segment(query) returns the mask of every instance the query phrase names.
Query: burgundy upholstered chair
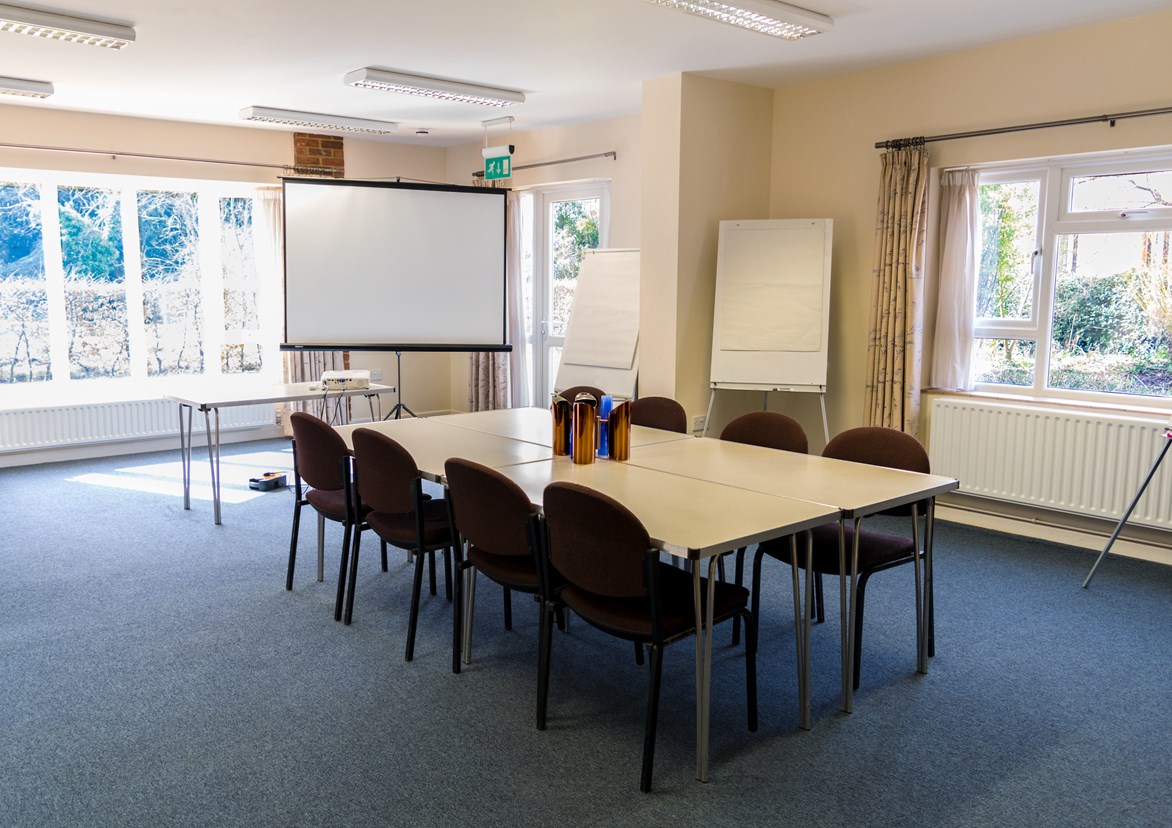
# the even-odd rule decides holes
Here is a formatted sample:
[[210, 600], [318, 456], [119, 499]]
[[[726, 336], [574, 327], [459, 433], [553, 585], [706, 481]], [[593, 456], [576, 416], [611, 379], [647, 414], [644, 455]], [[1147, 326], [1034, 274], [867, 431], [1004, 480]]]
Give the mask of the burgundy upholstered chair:
[[[515, 483], [489, 467], [462, 458], [450, 458], [444, 463], [448, 489], [447, 497], [455, 546], [455, 591], [453, 620], [452, 671], [460, 673], [461, 649], [465, 662], [470, 661], [472, 624], [476, 573], [480, 572], [503, 588], [505, 629], [512, 629], [511, 593], [515, 591], [537, 596], [539, 592], [538, 564], [535, 550], [538, 513], [523, 490]], [[463, 595], [463, 573], [468, 573], [467, 594]], [[463, 557], [464, 544], [467, 544], [467, 558]]]
[[688, 434], [686, 411], [682, 405], [670, 398], [659, 396], [650, 396], [636, 398], [631, 404], [631, 424]]
[[[415, 565], [405, 658], [410, 662], [413, 656], [422, 585], [424, 558], [428, 559], [434, 572], [434, 552], [443, 549], [449, 600], [451, 595], [450, 549], [453, 543], [446, 500], [429, 498], [422, 492], [422, 479], [415, 461], [407, 450], [388, 436], [369, 428], [358, 428], [353, 433], [356, 500], [367, 512], [366, 523], [375, 534], [389, 545], [408, 550], [414, 557]], [[356, 532], [351, 553], [344, 623], [351, 623], [357, 577], [361, 532]]]
[[[757, 411], [742, 415], [729, 422], [721, 432], [720, 439], [728, 441], [800, 453], [808, 453], [808, 440], [803, 428], [795, 419], [778, 412]], [[745, 548], [739, 548], [735, 554], [735, 584], [743, 585]], [[732, 640], [734, 644], [739, 642], [740, 626], [739, 621], [734, 621]], [[724, 579], [723, 556], [720, 561], [720, 577]], [[781, 545], [788, 547], [788, 538], [778, 540]]]
[[[854, 689], [859, 689], [865, 590], [868, 579], [875, 573], [922, 559], [919, 518], [926, 515], [926, 503], [921, 502], [884, 511], [880, 514], [909, 516], [913, 518], [909, 536], [864, 529], [860, 530], [856, 610], [854, 621]], [[838, 459], [923, 473], [931, 473], [927, 451], [914, 437], [895, 429], [880, 427], [860, 427], [841, 432], [827, 444], [822, 456]], [[818, 527], [813, 530], [814, 609], [818, 622], [824, 621], [822, 575], [839, 575], [839, 546], [838, 523]], [[788, 539], [760, 544], [755, 556], [753, 597], [754, 611], [758, 608], [761, 563], [765, 555], [790, 563]], [[929, 605], [928, 655], [934, 654], [932, 609]], [[854, 529], [849, 524], [846, 528], [846, 543], [849, 551], [854, 539]]]
[[342, 548], [343, 567], [355, 522], [349, 497], [350, 455], [341, 436], [327, 423], [308, 413], [294, 412], [290, 421], [293, 433], [293, 445], [295, 500], [285, 589], [292, 590], [299, 536], [299, 528], [302, 506], [311, 506], [317, 514], [318, 566], [319, 576], [324, 567], [324, 526], [327, 519], [344, 525], [344, 536]]
[[[648, 648], [650, 666], [640, 790], [646, 792], [651, 788], [662, 667], [662, 649], [668, 644], [695, 635], [692, 576], [663, 562], [640, 521], [622, 505], [606, 495], [577, 484], [556, 481], [545, 488], [543, 503], [545, 516], [543, 594], [552, 607], [566, 606], [598, 630]], [[749, 593], [742, 587], [716, 582], [714, 598], [714, 624], [735, 617], [746, 619], [746, 687], [749, 731], [757, 729], [756, 668], [756, 625], [748, 607]], [[538, 729], [545, 729], [548, 702], [553, 612], [543, 612], [539, 658]]]

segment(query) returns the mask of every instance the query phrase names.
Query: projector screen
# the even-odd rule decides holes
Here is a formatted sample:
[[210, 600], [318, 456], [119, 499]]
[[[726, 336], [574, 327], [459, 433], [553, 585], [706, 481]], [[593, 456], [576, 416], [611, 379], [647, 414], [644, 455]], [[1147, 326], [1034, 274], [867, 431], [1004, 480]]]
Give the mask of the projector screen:
[[506, 191], [501, 189], [329, 179], [284, 179], [285, 337], [282, 350], [508, 351], [506, 327]]

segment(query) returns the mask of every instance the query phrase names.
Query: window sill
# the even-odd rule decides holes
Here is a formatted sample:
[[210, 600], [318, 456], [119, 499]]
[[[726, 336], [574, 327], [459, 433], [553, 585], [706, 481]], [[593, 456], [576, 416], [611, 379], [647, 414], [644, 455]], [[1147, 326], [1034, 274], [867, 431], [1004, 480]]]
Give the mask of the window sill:
[[930, 397], [959, 397], [1000, 402], [1015, 403], [1037, 407], [1043, 407], [1066, 410], [1119, 413], [1162, 421], [1167, 421], [1172, 410], [1167, 406], [1109, 403], [1032, 395], [981, 391], [954, 391], [942, 389], [926, 389], [923, 394]]

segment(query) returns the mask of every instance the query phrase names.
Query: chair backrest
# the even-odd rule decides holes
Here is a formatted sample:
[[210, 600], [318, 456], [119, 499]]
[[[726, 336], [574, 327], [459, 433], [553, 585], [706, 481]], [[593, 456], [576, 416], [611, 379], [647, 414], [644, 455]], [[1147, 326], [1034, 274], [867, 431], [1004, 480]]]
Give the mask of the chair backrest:
[[930, 473], [930, 464], [927, 452], [916, 438], [899, 430], [883, 427], [858, 427], [843, 432], [835, 436], [826, 446], [823, 452], [824, 457], [844, 460], [922, 473]]
[[[824, 457], [922, 473], [930, 473], [930, 464], [927, 452], [917, 438], [898, 430], [885, 427], [858, 427], [843, 432], [835, 436], [826, 446], [823, 452]], [[912, 504], [885, 509], [881, 514], [896, 515], [908, 515], [912, 513]], [[922, 515], [922, 504], [914, 504]]]
[[586, 385], [579, 385], [570, 387], [561, 391], [560, 395], [572, 403], [573, 403], [577, 395], [584, 392], [592, 395], [596, 401], [600, 401], [605, 392], [598, 388]]
[[388, 436], [369, 428], [357, 428], [352, 435], [354, 451], [355, 474], [361, 501], [375, 512], [391, 514], [408, 514], [414, 511], [412, 492], [415, 480], [419, 477], [419, 470], [413, 458], [405, 448]]
[[645, 555], [651, 547], [650, 538], [640, 521], [624, 506], [600, 492], [570, 482], [555, 482], [546, 487], [542, 498], [549, 541], [549, 559], [559, 575], [572, 585], [600, 596], [621, 598], [646, 596]]
[[491, 468], [462, 458], [450, 458], [444, 463], [448, 487], [448, 499], [455, 519], [456, 529], [464, 539], [485, 552], [496, 555], [531, 556], [526, 520], [537, 512], [525, 492], [513, 481]]
[[300, 477], [313, 488], [325, 491], [336, 491], [344, 489], [343, 462], [348, 453], [344, 440], [335, 429], [319, 418], [304, 412], [293, 412], [290, 421], [295, 445], [297, 469]]
[[674, 399], [658, 396], [647, 396], [633, 400], [631, 406], [631, 424], [688, 434], [686, 410]]
[[719, 439], [800, 453], [808, 453], [808, 440], [803, 428], [795, 419], [778, 412], [758, 411], [742, 415], [729, 422], [722, 431]]

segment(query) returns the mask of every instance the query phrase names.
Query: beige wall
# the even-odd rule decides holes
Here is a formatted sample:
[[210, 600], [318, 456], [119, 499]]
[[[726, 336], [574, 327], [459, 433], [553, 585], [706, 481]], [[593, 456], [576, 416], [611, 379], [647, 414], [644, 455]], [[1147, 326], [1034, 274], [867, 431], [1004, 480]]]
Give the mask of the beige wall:
[[[20, 105], [0, 105], [0, 122], [3, 126], [2, 139], [5, 144], [13, 144], [101, 151], [100, 155], [0, 148], [0, 167], [13, 167], [103, 173], [270, 183], [277, 183], [282, 171], [279, 166], [293, 163], [292, 133], [241, 127], [228, 127], [78, 113]], [[267, 164], [279, 167], [223, 165], [135, 158], [111, 153], [134, 153]]]
[[[768, 218], [772, 93], [767, 89], [684, 74], [651, 80], [644, 84], [644, 182], [640, 333], [640, 394], [672, 396], [684, 405], [690, 418], [705, 413], [708, 404], [717, 243], [719, 220]], [[744, 403], [739, 392], [723, 392], [712, 417], [719, 422]]]
[[[835, 219], [828, 393], [831, 433], [862, 424], [872, 247], [880, 153], [872, 144], [888, 138], [938, 134], [1166, 106], [1172, 103], [1168, 79], [1172, 76], [1172, 13], [1165, 13], [1060, 32], [829, 79], [783, 87], [774, 93], [771, 217], [827, 217]], [[1172, 115], [1119, 121], [1113, 129], [1102, 123], [928, 144], [933, 168], [1172, 143]], [[822, 431], [812, 409], [799, 415], [811, 436]], [[924, 366], [930, 365], [930, 352], [925, 352]]]

